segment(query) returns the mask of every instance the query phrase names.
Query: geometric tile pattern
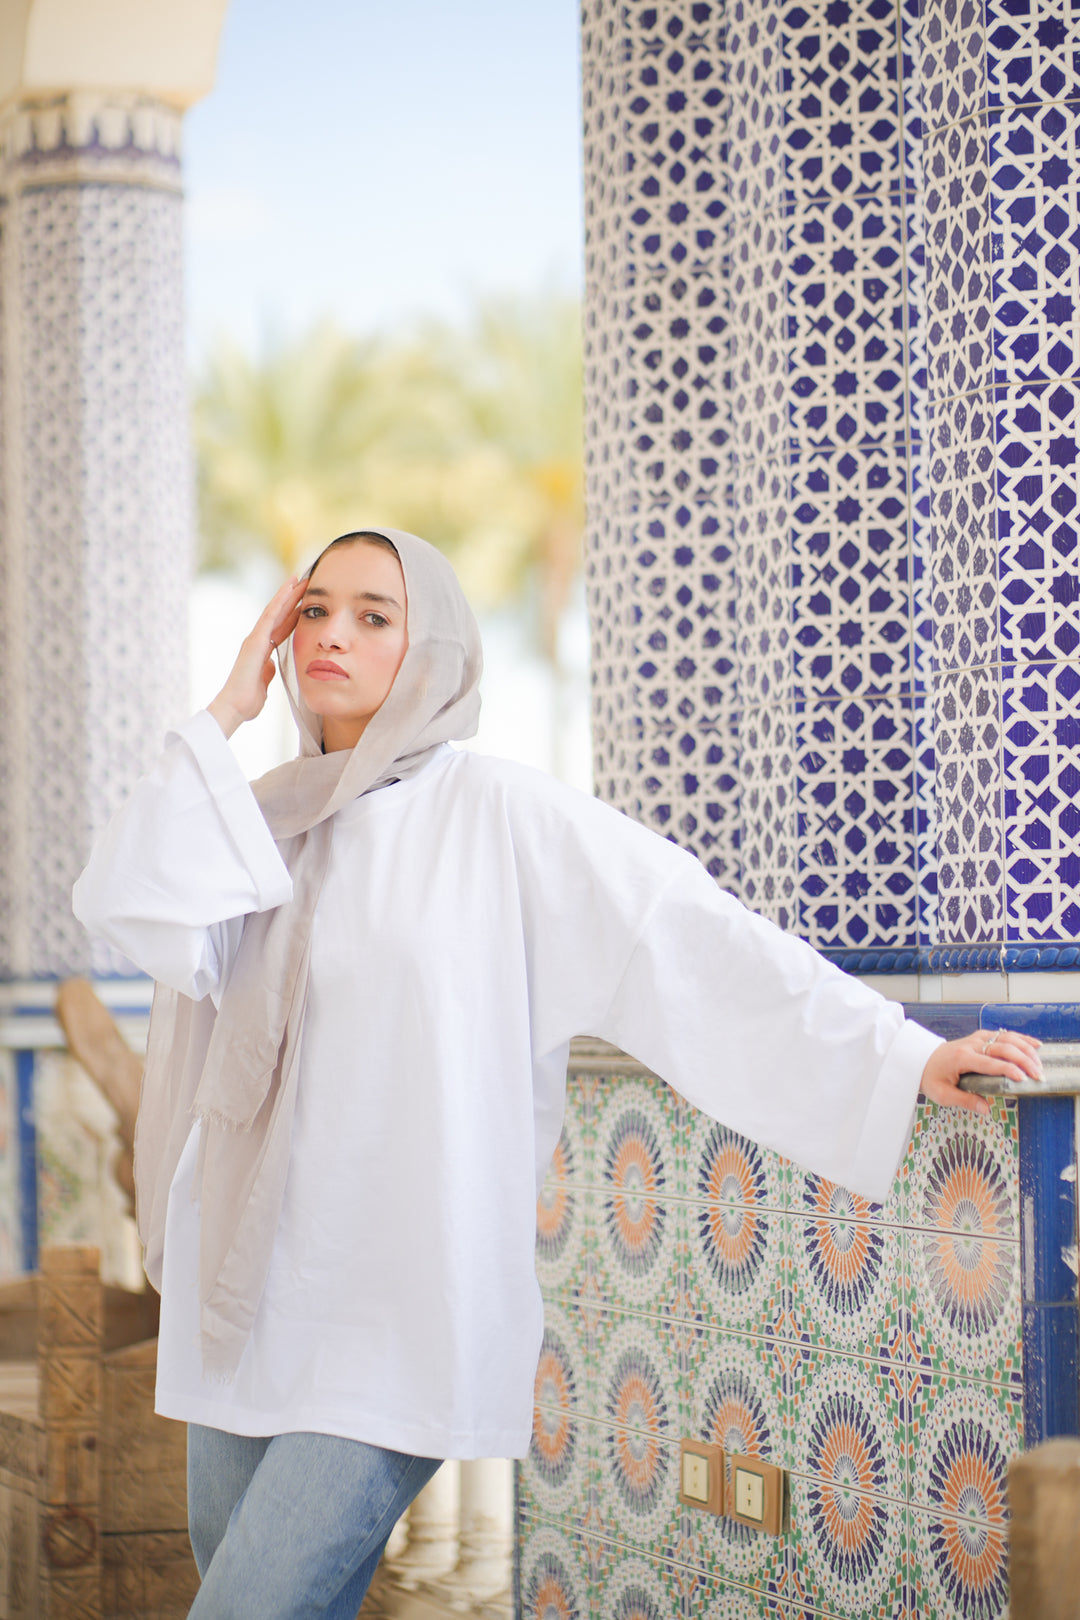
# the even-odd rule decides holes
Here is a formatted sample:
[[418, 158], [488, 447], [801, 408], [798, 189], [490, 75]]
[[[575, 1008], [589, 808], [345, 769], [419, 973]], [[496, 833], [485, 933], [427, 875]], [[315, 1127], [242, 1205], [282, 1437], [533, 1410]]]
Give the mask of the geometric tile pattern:
[[989, 160], [985, 123], [971, 117], [930, 130], [923, 144], [924, 181], [923, 204], [926, 246], [926, 342], [929, 353], [928, 383], [936, 399], [959, 397], [986, 389], [992, 381], [992, 263]]
[[993, 295], [994, 303], [994, 380], [999, 383], [1038, 382], [1074, 375], [1078, 364], [1074, 315], [1080, 279], [1076, 256], [1077, 212], [1075, 181], [1080, 104], [1051, 101], [994, 110], [989, 114], [989, 147], [991, 216], [994, 239]]
[[994, 941], [1002, 938], [1003, 818], [999, 669], [991, 665], [941, 672], [935, 684], [935, 736], [937, 740], [937, 785], [939, 816], [938, 887], [941, 938], [948, 941]]
[[1077, 715], [1080, 698], [1080, 660], [1067, 663], [1017, 665], [1002, 677], [1002, 754], [1006, 786], [1003, 806], [1007, 855], [1006, 894], [1008, 938], [1020, 940], [1055, 938], [1062, 932], [1075, 939], [1080, 933], [1080, 726]]
[[[1076, 911], [1067, 894], [1074, 834], [1064, 800], [1033, 817], [1015, 810], [1043, 763], [1053, 779], [1074, 770], [1067, 725], [1051, 732], [1032, 709], [1031, 754], [1006, 744], [1001, 705], [1038, 694], [1015, 668], [1080, 661], [1080, 556], [1075, 379], [1080, 375], [1080, 18], [941, 0], [910, 1], [886, 17], [872, 0], [837, 8], [816, 0], [791, 12], [774, 4], [629, 6], [591, 0], [583, 14], [587, 215], [587, 569], [593, 629], [596, 778], [600, 795], [697, 853], [720, 883], [825, 950], [1064, 943], [1076, 937]], [[894, 705], [886, 740], [879, 703]]]
[[[0, 191], [12, 204], [0, 242], [0, 290], [7, 340], [18, 330], [22, 345], [0, 357], [6, 404], [0, 430], [5, 442], [3, 505], [5, 536], [0, 587], [0, 657], [8, 676], [0, 720], [4, 771], [0, 779], [0, 973], [8, 977], [123, 970], [118, 957], [88, 942], [70, 912], [69, 893], [95, 834], [160, 746], [161, 732], [183, 714], [191, 515], [182, 306], [181, 205], [176, 147], [180, 116], [161, 106], [83, 98], [77, 106], [55, 106], [15, 120], [3, 131]], [[47, 666], [25, 639], [32, 593], [47, 603], [55, 633]]]
[[1075, 660], [1080, 656], [1075, 401], [1080, 359], [1075, 314], [1080, 296], [1080, 219], [1078, 147], [1080, 20], [1055, 8], [1018, 10], [999, 0], [977, 9], [933, 2], [922, 21], [924, 98], [931, 507], [931, 598], [935, 613], [935, 743], [938, 761], [937, 825], [941, 943], [1047, 944], [1072, 940], [1077, 934], [1075, 811], [1060, 783], [1077, 777]]
[[1075, 463], [1077, 428], [1075, 387], [1057, 382], [998, 389], [996, 413], [998, 447], [1007, 446], [997, 473], [998, 561], [1002, 584], [1000, 604], [1000, 653], [1003, 664], [1077, 657], [1080, 645]]
[[996, 534], [995, 413], [989, 394], [983, 391], [936, 399], [930, 409], [927, 460], [933, 553], [930, 598], [934, 634], [933, 665], [938, 674], [996, 662], [999, 643], [999, 607]]
[[[630, 1061], [604, 1077], [575, 1072], [571, 1060], [564, 1141], [538, 1206], [538, 1265], [548, 1324], [537, 1377], [534, 1439], [518, 1480], [518, 1534], [523, 1600], [531, 1579], [595, 1620], [654, 1614], [876, 1616], [1003, 1615], [1007, 1601], [1005, 1471], [1023, 1441], [1019, 1269], [1019, 1159], [1016, 1105], [999, 1103], [987, 1121], [920, 1108], [911, 1144], [887, 1205], [873, 1205], [763, 1149], [699, 1114]], [[679, 1507], [675, 1487], [679, 1435], [699, 1436], [791, 1470], [792, 1529], [777, 1539]], [[630, 1253], [619, 1255], [605, 1236], [615, 1187], [647, 1195], [670, 1243], [644, 1293]], [[553, 1209], [573, 1205], [579, 1216], [572, 1273], [540, 1264]]]
[[803, 705], [800, 717], [805, 750], [799, 762], [803, 775], [799, 827], [802, 838], [799, 930], [821, 947], [869, 944], [902, 945], [916, 939], [919, 919], [919, 887], [916, 875], [916, 721], [924, 700], [902, 696], [885, 699], [854, 699]]
[[[864, 0], [840, 17], [822, 0], [789, 14], [767, 0], [739, 12], [712, 5], [626, 8], [595, 0], [584, 14], [587, 221], [586, 456], [590, 509], [587, 572], [593, 628], [596, 776], [601, 795], [697, 853], [717, 879], [762, 913], [824, 946], [917, 945], [926, 922], [933, 849], [925, 838], [916, 854], [933, 755], [914, 736], [909, 707], [923, 689], [931, 642], [922, 581], [926, 518], [917, 485], [925, 374], [911, 362], [923, 280], [914, 195], [919, 175], [905, 121], [895, 22]], [[904, 11], [901, 38], [913, 49], [915, 13]], [[888, 720], [867, 701], [881, 698], [897, 706]], [[822, 746], [820, 732], [831, 721], [835, 747]]]
[[1080, 96], [1080, 50], [1073, 30], [1063, 21], [1069, 12], [1042, 13], [1035, 7], [1020, 9], [1006, 0], [988, 0], [986, 11], [986, 74], [989, 97], [996, 104], [1068, 99]]

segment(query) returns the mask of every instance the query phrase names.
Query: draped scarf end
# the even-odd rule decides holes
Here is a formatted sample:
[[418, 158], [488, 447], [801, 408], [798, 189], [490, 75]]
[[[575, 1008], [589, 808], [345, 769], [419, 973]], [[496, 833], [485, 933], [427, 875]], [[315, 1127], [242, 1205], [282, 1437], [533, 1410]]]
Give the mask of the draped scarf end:
[[228, 1385], [234, 1382], [242, 1355], [251, 1332], [210, 1313], [204, 1307], [202, 1313], [202, 1326], [200, 1336], [200, 1346], [203, 1378], [208, 1382], [220, 1385]]
[[215, 1127], [223, 1131], [235, 1133], [250, 1130], [252, 1122], [250, 1119], [239, 1119], [228, 1114], [219, 1108], [209, 1107], [198, 1107], [192, 1110], [192, 1122], [205, 1126]]

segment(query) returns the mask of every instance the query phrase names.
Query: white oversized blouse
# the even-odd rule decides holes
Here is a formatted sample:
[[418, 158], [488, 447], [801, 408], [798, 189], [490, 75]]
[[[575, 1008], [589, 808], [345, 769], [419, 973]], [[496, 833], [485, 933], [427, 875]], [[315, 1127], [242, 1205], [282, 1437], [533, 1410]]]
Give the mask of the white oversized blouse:
[[[525, 767], [444, 746], [417, 775], [363, 795], [334, 816], [332, 854], [315, 918], [292, 1152], [268, 1280], [236, 1377], [228, 1384], [203, 1379], [198, 1343], [196, 1125], [171, 1186], [163, 1259], [157, 1402], [161, 1414], [255, 1436], [310, 1429], [433, 1457], [524, 1456], [530, 1439], [533, 1380], [542, 1333], [542, 1306], [533, 1265], [535, 1198], [561, 1131], [569, 1038], [581, 1032], [605, 1038], [645, 1062], [694, 1104], [738, 1131], [876, 1200], [885, 1199], [910, 1132], [919, 1079], [936, 1040], [883, 999], [724, 894], [693, 857], [597, 801]], [[187, 722], [105, 832], [74, 892], [76, 915], [154, 978], [194, 998], [219, 995], [247, 914], [290, 899], [291, 878], [224, 735], [205, 711]]]

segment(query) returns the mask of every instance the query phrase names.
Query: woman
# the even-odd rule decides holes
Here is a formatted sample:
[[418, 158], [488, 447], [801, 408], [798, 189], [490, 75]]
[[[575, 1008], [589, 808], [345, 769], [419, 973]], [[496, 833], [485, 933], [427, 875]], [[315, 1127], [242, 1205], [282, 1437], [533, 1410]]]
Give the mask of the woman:
[[[965, 1070], [1036, 1076], [1036, 1042], [1012, 1033], [942, 1044], [872, 992], [722, 894], [694, 858], [615, 812], [532, 771], [447, 746], [475, 731], [480, 660], [477, 628], [445, 559], [416, 537], [389, 530], [341, 537], [269, 603], [210, 708], [185, 725], [106, 831], [75, 891], [76, 913], [158, 980], [136, 1150], [139, 1224], [150, 1278], [162, 1291], [157, 1408], [189, 1426], [189, 1517], [202, 1584], [194, 1616], [354, 1616], [393, 1522], [443, 1458], [525, 1454], [543, 1315], [532, 1263], [535, 1195], [561, 1130], [568, 1041], [581, 1032], [613, 1040], [727, 1125], [876, 1200], [886, 1196], [909, 1133], [917, 1094], [984, 1113], [988, 1104], [956, 1089]], [[302, 757], [248, 786], [225, 739], [262, 709], [276, 650], [291, 634]]]

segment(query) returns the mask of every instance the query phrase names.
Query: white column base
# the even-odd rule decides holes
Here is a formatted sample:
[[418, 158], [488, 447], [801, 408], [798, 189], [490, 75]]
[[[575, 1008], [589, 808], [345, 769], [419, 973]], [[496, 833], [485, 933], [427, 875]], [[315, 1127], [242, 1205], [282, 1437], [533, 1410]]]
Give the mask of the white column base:
[[512, 1464], [503, 1458], [462, 1462], [460, 1466], [459, 1558], [453, 1571], [438, 1583], [438, 1595], [449, 1600], [454, 1611], [465, 1612], [509, 1589], [511, 1582]]
[[403, 1554], [389, 1561], [389, 1571], [396, 1586], [406, 1591], [414, 1590], [422, 1584], [448, 1574], [454, 1567], [458, 1558], [458, 1531], [460, 1494], [459, 1463], [447, 1460], [414, 1500], [407, 1517], [408, 1534]]

